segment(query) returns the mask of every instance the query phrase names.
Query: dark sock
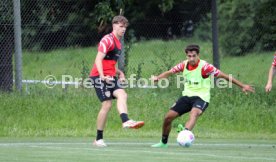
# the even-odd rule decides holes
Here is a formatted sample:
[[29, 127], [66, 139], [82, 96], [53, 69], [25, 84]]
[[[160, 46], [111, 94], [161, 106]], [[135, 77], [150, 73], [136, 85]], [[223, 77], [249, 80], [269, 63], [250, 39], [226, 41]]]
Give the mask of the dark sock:
[[96, 140], [104, 139], [103, 138], [103, 130], [97, 130], [97, 135]]
[[187, 128], [184, 129], [189, 131], [189, 129]]
[[162, 135], [162, 140], [161, 140], [163, 144], [167, 144], [168, 140], [168, 135]]
[[120, 116], [123, 123], [129, 120], [128, 116], [129, 115], [125, 113], [121, 113]]

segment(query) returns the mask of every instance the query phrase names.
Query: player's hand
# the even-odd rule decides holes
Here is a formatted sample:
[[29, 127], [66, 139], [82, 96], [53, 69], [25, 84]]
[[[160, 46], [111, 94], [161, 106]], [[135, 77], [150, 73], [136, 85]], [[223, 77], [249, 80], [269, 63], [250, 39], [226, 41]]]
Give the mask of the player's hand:
[[119, 81], [120, 86], [127, 86], [128, 84], [128, 83], [125, 78], [126, 77], [121, 77], [120, 76]]
[[127, 80], [123, 77], [124, 78], [119, 78], [119, 81], [123, 83]]
[[156, 76], [152, 75], [151, 78], [152, 81], [157, 82], [158, 82], [159, 78]]
[[101, 78], [101, 80], [108, 82], [106, 83], [110, 83], [115, 80], [114, 79], [114, 78], [109, 76], [104, 76], [99, 78]]
[[120, 73], [118, 77], [120, 82], [124, 83], [126, 80], [124, 73]]
[[246, 92], [250, 92], [254, 93], [255, 92], [255, 88], [254, 88], [250, 85], [244, 85], [242, 89], [242, 91], [246, 94], [248, 93]]
[[272, 84], [270, 84], [268, 83], [265, 88], [265, 90], [268, 94], [270, 92], [272, 88]]

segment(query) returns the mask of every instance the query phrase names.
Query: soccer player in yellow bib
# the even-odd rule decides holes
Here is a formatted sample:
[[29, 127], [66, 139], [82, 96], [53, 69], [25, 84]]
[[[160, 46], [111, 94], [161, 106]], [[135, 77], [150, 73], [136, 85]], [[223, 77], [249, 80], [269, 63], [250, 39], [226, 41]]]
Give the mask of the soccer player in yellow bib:
[[254, 88], [251, 86], [243, 83], [234, 78], [229, 76], [205, 61], [199, 58], [200, 53], [200, 47], [197, 45], [188, 45], [185, 50], [187, 60], [180, 63], [168, 71], [166, 71], [157, 76], [153, 76], [152, 79], [156, 82], [162, 78], [166, 78], [172, 75], [177, 73], [182, 72], [185, 79], [184, 89], [181, 96], [178, 100], [170, 109], [167, 113], [164, 119], [163, 123], [162, 134], [162, 138], [160, 142], [156, 144], [152, 145], [152, 147], [156, 147], [165, 148], [169, 146], [167, 145], [169, 134], [171, 130], [171, 125], [174, 119], [186, 113], [190, 112], [188, 121], [185, 124], [185, 128], [183, 127], [182, 129], [186, 129], [191, 131], [194, 127], [198, 118], [204, 111], [208, 106], [210, 100], [211, 78], [212, 75], [218, 78], [223, 78], [235, 84], [241, 88], [243, 92], [254, 92]]

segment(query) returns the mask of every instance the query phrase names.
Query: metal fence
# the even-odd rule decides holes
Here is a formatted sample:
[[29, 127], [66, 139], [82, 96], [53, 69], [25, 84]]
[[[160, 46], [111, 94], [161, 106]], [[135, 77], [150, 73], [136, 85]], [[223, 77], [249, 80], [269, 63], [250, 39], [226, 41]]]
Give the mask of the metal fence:
[[12, 1], [6, 0], [5, 0], [1, 2], [0, 10], [1, 20], [1, 24], [0, 31], [1, 29], [0, 38], [0, 48], [1, 46], [0, 53], [0, 75], [1, 73], [0, 80], [0, 89], [7, 91], [10, 91], [12, 88], [13, 82], [13, 72], [12, 55], [14, 47], [13, 44], [14, 40], [13, 27], [13, 6]]
[[[62, 78], [59, 76], [64, 74], [82, 78], [88, 74], [94, 60], [96, 53], [96, 47], [101, 37], [111, 31], [111, 27], [105, 24], [99, 28], [91, 29], [91, 26], [97, 24], [94, 19], [89, 19], [85, 10], [89, 8], [89, 4], [84, 4], [77, 6], [71, 4], [75, 1], [67, 1], [21, 0], [21, 7], [16, 9], [15, 6], [19, 0], [2, 0], [0, 3], [0, 31], [0, 88], [5, 91], [9, 91], [13, 89], [14, 81], [22, 79], [26, 83], [38, 83], [43, 80], [46, 76], [51, 75], [56, 76], [58, 81]], [[212, 46], [218, 53], [216, 44], [212, 44], [210, 38], [206, 38], [206, 35], [201, 35], [202, 31], [211, 35], [211, 18], [200, 25], [193, 22], [201, 19], [200, 15], [194, 15], [188, 19], [175, 16], [174, 20], [149, 22], [131, 23], [125, 38], [124, 49], [128, 62], [124, 62], [127, 66], [126, 70], [128, 74], [133, 73], [147, 77], [151, 74], [166, 70], [174, 65], [184, 59], [183, 54], [183, 49], [189, 39], [189, 42], [198, 41], [203, 45], [202, 52], [210, 55], [213, 53]], [[52, 57], [59, 54], [65, 60], [75, 59], [76, 54], [79, 58], [71, 64], [64, 64], [64, 71], [54, 70], [47, 70], [58, 68], [57, 64], [62, 64], [62, 62], [55, 62], [56, 57]], [[138, 44], [153, 46], [151, 51], [145, 51], [135, 47]], [[144, 67], [155, 65], [156, 68], [151, 71], [141, 73]], [[210, 10], [211, 4], [202, 3], [201, 10]], [[21, 44], [16, 43], [16, 39], [22, 39], [22, 56], [12, 54], [21, 52]], [[21, 25], [16, 23], [20, 18], [15, 14], [20, 9]], [[73, 14], [77, 11], [84, 17], [79, 17]], [[205, 43], [211, 47], [205, 49]], [[212, 13], [214, 19], [216, 20], [216, 14]], [[158, 40], [162, 42], [158, 44], [155, 44]], [[84, 57], [88, 52], [90, 56]], [[22, 37], [19, 36], [22, 30]], [[157, 54], [155, 53], [162, 51], [162, 53]], [[195, 31], [197, 28], [200, 32]], [[139, 29], [139, 32], [134, 33]], [[217, 36], [213, 35], [214, 39]], [[73, 50], [74, 54], [70, 53]]]

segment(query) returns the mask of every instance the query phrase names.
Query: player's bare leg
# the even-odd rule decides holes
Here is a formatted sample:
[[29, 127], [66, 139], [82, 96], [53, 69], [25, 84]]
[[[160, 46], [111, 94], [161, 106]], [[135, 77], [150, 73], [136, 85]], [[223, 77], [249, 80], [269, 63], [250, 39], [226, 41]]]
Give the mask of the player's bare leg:
[[117, 99], [117, 109], [119, 113], [119, 114], [126, 113], [126, 114], [128, 113], [127, 110], [127, 92], [126, 94], [125, 90], [121, 89], [118, 89], [113, 92], [113, 97], [114, 95]]
[[117, 99], [117, 109], [121, 117], [123, 124], [123, 128], [132, 128], [136, 129], [141, 128], [144, 124], [144, 122], [142, 121], [138, 121], [130, 120], [128, 117], [127, 100], [127, 94], [124, 89], [118, 89], [113, 92], [113, 97], [114, 95]]
[[97, 122], [97, 135], [96, 139], [93, 143], [93, 145], [97, 146], [98, 147], [105, 147], [107, 146], [103, 140], [103, 132], [106, 122], [108, 114], [108, 113], [110, 110], [112, 106], [112, 100], [106, 100], [108, 101], [103, 101], [102, 104], [100, 112], [98, 113]]
[[162, 138], [160, 142], [151, 146], [151, 147], [160, 148], [167, 148], [168, 146], [167, 144], [170, 131], [171, 131], [171, 125], [173, 120], [179, 116], [178, 113], [172, 110], [169, 110], [169, 111], [166, 115], [163, 122], [162, 134]]
[[98, 113], [97, 120], [97, 129], [99, 130], [103, 130], [105, 126], [108, 114], [108, 113], [110, 110], [112, 106], [112, 100], [106, 100], [108, 101], [103, 101], [102, 104], [100, 112]]
[[162, 134], [165, 135], [169, 135], [169, 134], [171, 130], [171, 125], [173, 120], [177, 117], [178, 117], [178, 113], [172, 110], [169, 110], [169, 111], [166, 115], [164, 119], [163, 124]]
[[193, 107], [190, 112], [189, 118], [185, 125], [185, 129], [186, 128], [191, 131], [194, 127], [198, 118], [202, 113], [202, 110], [198, 108]]

